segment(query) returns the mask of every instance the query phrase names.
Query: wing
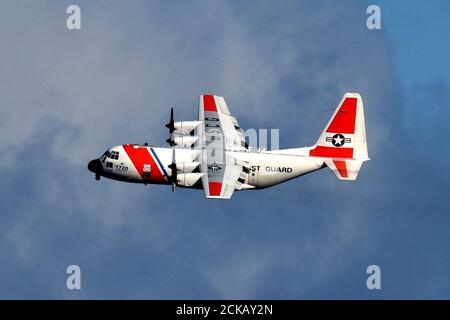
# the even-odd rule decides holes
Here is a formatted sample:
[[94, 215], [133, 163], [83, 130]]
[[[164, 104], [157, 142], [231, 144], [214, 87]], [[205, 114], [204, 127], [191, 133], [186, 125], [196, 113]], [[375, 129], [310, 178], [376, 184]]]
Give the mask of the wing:
[[232, 151], [244, 151], [246, 147], [244, 135], [235, 118], [231, 115], [223, 97], [211, 95], [201, 95], [199, 98], [199, 120], [202, 124], [198, 126], [196, 134], [199, 137], [196, 143], [196, 147], [202, 150], [200, 157], [200, 171], [205, 174], [202, 178], [203, 189], [207, 198], [219, 198], [230, 199], [235, 189], [239, 189], [245, 178], [246, 173], [242, 164], [238, 163], [233, 157], [228, 154]]
[[220, 128], [224, 140], [224, 144], [227, 150], [241, 150], [247, 148], [243, 131], [240, 127], [237, 121], [231, 114], [223, 97], [211, 95], [201, 95], [199, 99], [199, 120], [204, 122], [206, 128]]

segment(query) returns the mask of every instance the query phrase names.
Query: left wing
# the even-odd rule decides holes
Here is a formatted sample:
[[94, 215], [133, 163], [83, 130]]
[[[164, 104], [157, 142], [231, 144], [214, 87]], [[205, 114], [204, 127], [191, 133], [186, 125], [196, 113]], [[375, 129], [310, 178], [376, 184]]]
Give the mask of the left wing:
[[247, 149], [242, 129], [239, 126], [235, 118], [231, 115], [223, 97], [211, 95], [201, 95], [199, 98], [199, 110], [198, 117], [202, 124], [197, 127], [196, 132], [198, 139], [196, 143], [196, 147], [202, 150], [200, 157], [200, 171], [205, 174], [202, 178], [203, 189], [207, 198], [217, 198], [230, 199], [235, 189], [239, 189], [241, 185], [245, 180], [248, 170], [244, 170], [244, 166], [229, 155], [229, 151], [243, 151]]

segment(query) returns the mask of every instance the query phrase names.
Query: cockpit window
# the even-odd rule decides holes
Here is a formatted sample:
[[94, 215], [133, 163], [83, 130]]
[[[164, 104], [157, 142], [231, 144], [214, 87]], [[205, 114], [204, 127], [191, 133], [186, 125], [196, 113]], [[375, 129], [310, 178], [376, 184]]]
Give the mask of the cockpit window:
[[118, 160], [119, 158], [119, 152], [117, 151], [111, 151], [107, 150], [103, 155], [101, 158], [104, 162], [105, 157], [106, 158], [112, 159], [114, 160]]
[[109, 151], [107, 151], [109, 150], [105, 151], [103, 155], [100, 157], [102, 158], [100, 158], [102, 163], [104, 163], [107, 157]]
[[118, 160], [119, 156], [119, 152], [115, 151], [110, 151], [112, 152], [107, 152], [106, 155], [107, 158]]

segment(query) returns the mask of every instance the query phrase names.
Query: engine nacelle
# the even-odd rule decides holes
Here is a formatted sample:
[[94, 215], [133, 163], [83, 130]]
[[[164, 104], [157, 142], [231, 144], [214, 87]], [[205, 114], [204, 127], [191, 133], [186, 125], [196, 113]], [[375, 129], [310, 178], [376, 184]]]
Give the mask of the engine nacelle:
[[200, 121], [182, 121], [178, 122], [174, 122], [174, 129], [177, 130], [190, 133], [191, 132], [202, 122]]
[[190, 173], [196, 169], [200, 164], [200, 162], [195, 161], [193, 162], [188, 162], [176, 163], [177, 170], [181, 173]]
[[177, 174], [177, 184], [180, 186], [190, 187], [192, 186], [199, 181], [202, 176], [206, 174], [204, 173], [179, 173], [181, 174]]
[[173, 137], [172, 140], [175, 144], [184, 148], [186, 147], [190, 147], [198, 140], [198, 136], [181, 135], [177, 135]]

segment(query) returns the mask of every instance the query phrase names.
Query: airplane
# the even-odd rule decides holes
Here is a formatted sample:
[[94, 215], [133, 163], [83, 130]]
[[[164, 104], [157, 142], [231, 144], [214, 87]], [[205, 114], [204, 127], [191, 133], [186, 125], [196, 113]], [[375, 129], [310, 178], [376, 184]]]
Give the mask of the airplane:
[[236, 120], [231, 114], [223, 97], [210, 94], [199, 95], [198, 120], [175, 122], [172, 107], [169, 122], [166, 126], [169, 130], [170, 135], [167, 141], [171, 147], [153, 147], [146, 144], [125, 144], [111, 147], [99, 158], [89, 162], [88, 169], [95, 174], [96, 181], [103, 177], [119, 181], [146, 184], [172, 185], [172, 193], [176, 187], [184, 188], [203, 189], [207, 199], [230, 199], [235, 191], [261, 189], [273, 186], [318, 170], [327, 167], [341, 180], [355, 180], [363, 162], [369, 160], [367, 146], [363, 103], [360, 95], [356, 93], [346, 93], [336, 108], [331, 118], [314, 145], [308, 147], [277, 150], [265, 150], [250, 148], [245, 140], [244, 133]]

